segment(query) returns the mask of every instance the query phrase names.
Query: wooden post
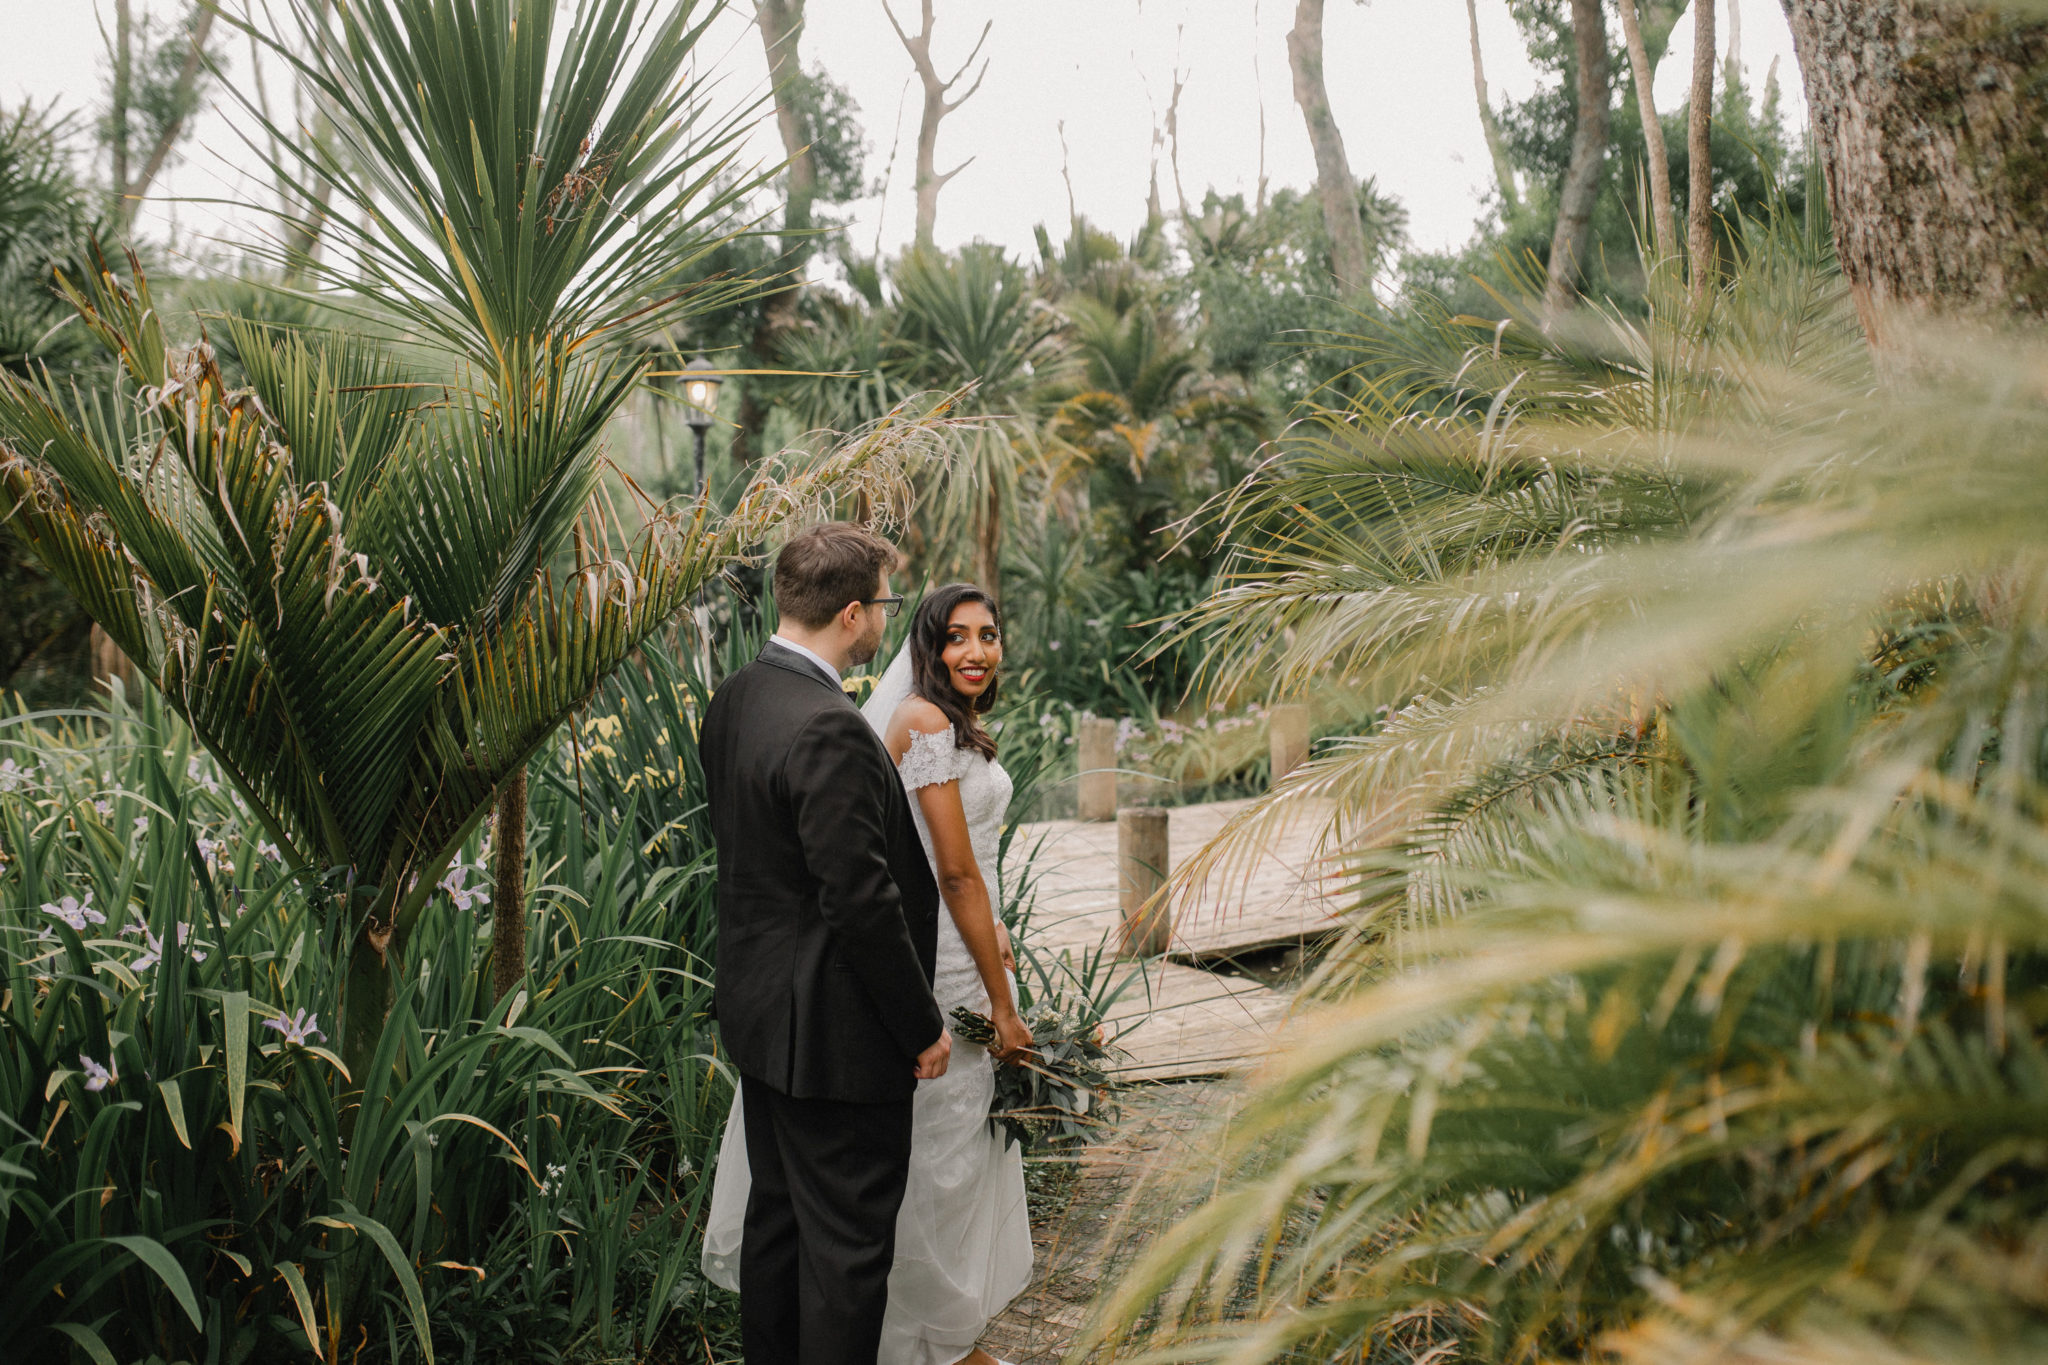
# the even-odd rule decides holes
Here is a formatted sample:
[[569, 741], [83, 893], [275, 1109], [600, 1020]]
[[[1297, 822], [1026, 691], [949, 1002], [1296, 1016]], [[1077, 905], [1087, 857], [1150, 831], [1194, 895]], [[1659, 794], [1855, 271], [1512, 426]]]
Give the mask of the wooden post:
[[1275, 705], [1269, 713], [1269, 731], [1271, 755], [1271, 783], [1275, 784], [1308, 759], [1310, 746], [1310, 722], [1309, 707], [1298, 704]]
[[1169, 901], [1160, 894], [1170, 871], [1167, 810], [1151, 808], [1129, 808], [1117, 813], [1119, 858], [1118, 863], [1122, 920], [1122, 946], [1124, 955], [1132, 957], [1156, 957], [1168, 951], [1173, 927], [1173, 917]]
[[1079, 818], [1084, 821], [1109, 821], [1117, 818], [1116, 725], [1112, 721], [1089, 717], [1080, 721], [1079, 742]]

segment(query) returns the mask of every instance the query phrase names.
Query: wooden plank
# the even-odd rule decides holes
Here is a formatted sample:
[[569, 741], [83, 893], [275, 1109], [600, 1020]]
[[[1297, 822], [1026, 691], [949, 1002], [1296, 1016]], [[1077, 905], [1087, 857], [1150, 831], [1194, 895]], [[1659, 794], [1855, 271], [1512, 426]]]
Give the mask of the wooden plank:
[[[1287, 1014], [1291, 998], [1250, 978], [1207, 971], [1193, 966], [1263, 949], [1314, 942], [1338, 928], [1326, 870], [1313, 844], [1322, 823], [1314, 812], [1274, 838], [1256, 859], [1177, 904], [1167, 957], [1110, 966], [1114, 982], [1131, 981], [1110, 1012], [1111, 1031], [1131, 1055], [1117, 1074], [1131, 1080], [1163, 1080], [1227, 1074], [1256, 1062]], [[1097, 954], [1104, 965], [1115, 961], [1121, 922], [1118, 832], [1115, 824], [1059, 820], [1020, 828], [1013, 850], [1030, 856], [1033, 907], [1027, 944], [1032, 952], [1075, 961]], [[1171, 808], [1168, 813], [1168, 857], [1176, 868], [1215, 838], [1248, 801]]]
[[1113, 1071], [1120, 1080], [1179, 1079], [1227, 1074], [1255, 1065], [1287, 1016], [1290, 998], [1249, 978], [1228, 976], [1158, 960], [1120, 967], [1119, 973], [1137, 975], [1110, 1011], [1106, 1030], [1127, 1055]]
[[[1341, 904], [1328, 895], [1329, 871], [1316, 857], [1314, 842], [1320, 823], [1312, 813], [1272, 841], [1249, 866], [1212, 880], [1198, 899], [1177, 902], [1169, 953], [1187, 960], [1222, 957], [1263, 948], [1313, 941], [1334, 931]], [[1053, 949], [1094, 947], [1116, 925], [1119, 913], [1116, 829], [1112, 826], [1059, 820], [1024, 826], [1013, 847], [1026, 852], [1034, 851], [1034, 938]], [[1169, 811], [1169, 853], [1174, 866], [1179, 866], [1220, 833], [1227, 821], [1249, 802], [1232, 802], [1174, 808]]]

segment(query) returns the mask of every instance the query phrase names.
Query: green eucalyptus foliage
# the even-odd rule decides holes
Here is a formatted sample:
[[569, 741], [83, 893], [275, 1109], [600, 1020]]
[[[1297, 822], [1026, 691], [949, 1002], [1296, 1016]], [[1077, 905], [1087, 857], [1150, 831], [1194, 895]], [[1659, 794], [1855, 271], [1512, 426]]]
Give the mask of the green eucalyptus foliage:
[[1362, 356], [1375, 379], [1353, 400], [1307, 410], [1296, 437], [1230, 504], [1227, 584], [1197, 617], [1217, 681], [1383, 704], [1383, 721], [1294, 773], [1184, 876], [1193, 880], [1291, 818], [1318, 820], [1358, 896], [1353, 927], [1310, 989], [1317, 1002], [1232, 1116], [1218, 1162], [1195, 1175], [1215, 1196], [1154, 1248], [1105, 1304], [1096, 1340], [1131, 1360], [1631, 1360], [2026, 1360], [2048, 1346], [2048, 1319], [2031, 1279], [2048, 1242], [2048, 862], [2040, 830], [2048, 805], [2048, 590], [2041, 539], [2048, 426], [2029, 337], [1990, 347], [1901, 327], [1894, 350], [1874, 359], [1812, 222], [1749, 225], [1731, 278], [1703, 305], [1654, 287], [1647, 319], [1616, 310], [1547, 332], [1517, 312], [1499, 329], [1455, 317], [1388, 327]]
[[698, 1310], [700, 1289], [685, 1277], [718, 1121], [731, 1091], [711, 1060], [702, 941], [677, 936], [677, 926], [706, 923], [712, 883], [703, 846], [656, 863], [640, 857], [631, 816], [584, 815], [568, 754], [551, 751], [536, 763], [527, 984], [493, 1003], [482, 850], [473, 840], [427, 902], [414, 948], [397, 956], [392, 1014], [361, 1077], [351, 1077], [332, 1044], [349, 946], [314, 877], [295, 871], [179, 719], [148, 692], [138, 707], [69, 716], [12, 714], [0, 723], [0, 942], [7, 982], [0, 1008], [0, 1283], [0, 1354], [10, 1359], [173, 1360], [536, 1360], [643, 1350], [675, 1309]]

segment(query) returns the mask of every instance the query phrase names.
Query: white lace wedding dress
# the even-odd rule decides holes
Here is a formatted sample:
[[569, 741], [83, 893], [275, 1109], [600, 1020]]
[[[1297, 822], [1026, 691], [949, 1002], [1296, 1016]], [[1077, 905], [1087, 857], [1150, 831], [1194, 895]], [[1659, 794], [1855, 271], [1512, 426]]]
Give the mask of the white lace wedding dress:
[[[916, 1087], [910, 1173], [899, 1217], [879, 1365], [953, 1365], [972, 1351], [987, 1325], [1029, 1282], [1032, 1258], [1021, 1148], [1008, 1146], [987, 1120], [994, 1087], [994, 1065], [986, 1050], [955, 1037], [948, 1072]], [[928, 859], [933, 855], [930, 833], [914, 794], [919, 788], [957, 780], [976, 860], [994, 903], [1001, 903], [995, 875], [1001, 828], [1014, 789], [999, 762], [956, 746], [951, 733], [913, 734], [911, 746], [898, 766]], [[702, 1268], [712, 1282], [736, 1291], [749, 1180], [741, 1109], [735, 1102], [722, 1142], [704, 1243]], [[961, 1006], [987, 1015], [991, 1001], [949, 912], [939, 915], [934, 993], [944, 1015]]]

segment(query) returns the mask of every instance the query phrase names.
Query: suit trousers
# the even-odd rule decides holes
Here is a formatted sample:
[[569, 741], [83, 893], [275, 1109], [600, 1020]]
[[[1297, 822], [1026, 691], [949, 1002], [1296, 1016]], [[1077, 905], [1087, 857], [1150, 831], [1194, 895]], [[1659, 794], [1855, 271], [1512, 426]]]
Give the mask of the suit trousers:
[[886, 1310], [898, 1212], [904, 1195], [911, 1149], [913, 1098], [873, 1104], [791, 1097], [752, 1077], [742, 1076], [742, 1094], [752, 1186], [746, 1210], [740, 1269], [742, 1336], [747, 1365], [875, 1365]]

